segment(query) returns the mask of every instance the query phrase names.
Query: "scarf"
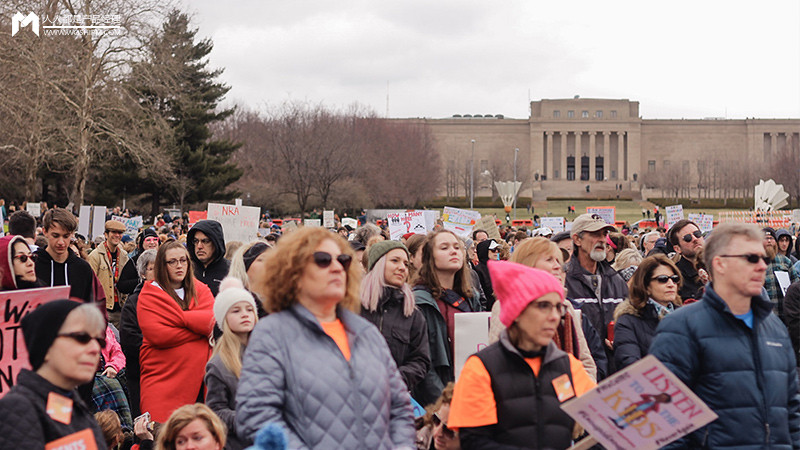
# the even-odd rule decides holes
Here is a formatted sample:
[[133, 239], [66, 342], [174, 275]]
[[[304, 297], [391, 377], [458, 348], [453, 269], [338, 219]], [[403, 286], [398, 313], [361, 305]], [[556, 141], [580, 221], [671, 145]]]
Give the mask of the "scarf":
[[573, 355], [578, 359], [580, 359], [580, 352], [577, 337], [577, 333], [572, 315], [568, 312], [566, 312], [561, 321], [553, 338], [553, 340], [557, 347], [562, 350]]

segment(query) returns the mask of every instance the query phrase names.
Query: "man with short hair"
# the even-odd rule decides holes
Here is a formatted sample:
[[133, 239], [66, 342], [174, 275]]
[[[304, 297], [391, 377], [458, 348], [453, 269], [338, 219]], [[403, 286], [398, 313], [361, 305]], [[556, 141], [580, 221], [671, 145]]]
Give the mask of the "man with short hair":
[[[657, 358], [719, 416], [717, 420], [664, 448], [800, 448], [800, 401], [794, 351], [786, 328], [772, 312], [772, 304], [762, 293], [767, 266], [762, 232], [752, 224], [726, 223], [716, 227], [705, 244], [703, 259], [713, 281], [707, 285], [701, 300], [678, 309], [662, 319], [649, 351]], [[673, 397], [673, 404], [682, 401]]]
[[764, 234], [763, 243], [764, 248], [769, 259], [765, 279], [764, 287], [770, 300], [773, 305], [775, 314], [781, 319], [785, 321], [783, 304], [785, 295], [784, 292], [793, 283], [800, 280], [800, 276], [794, 270], [790, 259], [779, 253], [776, 231], [770, 227], [766, 227], [762, 230]]
[[39, 248], [35, 245], [36, 231], [36, 220], [27, 210], [21, 210], [13, 213], [8, 219], [9, 223], [8, 228], [8, 233], [11, 235], [18, 235], [23, 237], [31, 247], [31, 251], [34, 252]]
[[660, 233], [657, 231], [652, 231], [647, 233], [643, 236], [641, 240], [642, 254], [643, 257], [646, 257], [655, 246], [656, 242], [660, 236]]
[[224, 258], [226, 248], [222, 225], [214, 220], [201, 220], [190, 229], [187, 235], [187, 246], [194, 268], [195, 277], [208, 286], [215, 297], [218, 293], [220, 283], [228, 274], [230, 262]]
[[487, 240], [488, 239], [489, 239], [488, 233], [484, 230], [480, 229], [475, 229], [472, 234], [472, 238], [476, 246], [482, 242]]
[[126, 230], [126, 226], [121, 222], [114, 220], [108, 220], [105, 224], [105, 241], [97, 246], [89, 255], [87, 259], [92, 269], [100, 281], [105, 293], [107, 314], [110, 322], [118, 328], [122, 306], [127, 296], [119, 291], [118, 284], [121, 273], [128, 261], [127, 253], [120, 245], [123, 234]]
[[47, 241], [47, 247], [37, 249], [36, 271], [37, 277], [47, 286], [56, 286], [67, 285], [71, 286], [70, 297], [78, 298], [85, 302], [105, 301], [102, 289], [95, 290], [94, 285], [96, 277], [90, 265], [69, 249], [77, 225], [77, 221], [73, 214], [66, 209], [56, 208], [45, 212], [43, 219], [43, 227], [44, 235]]
[[676, 258], [679, 259], [675, 262], [681, 273], [683, 282], [679, 290], [679, 294], [684, 302], [691, 299], [695, 300], [699, 298], [699, 292], [704, 284], [699, 276], [696, 266], [696, 260], [698, 251], [703, 248], [704, 242], [704, 237], [698, 226], [690, 220], [682, 219], [675, 223], [670, 229], [667, 238], [670, 244], [676, 253]]
[[605, 350], [609, 363], [608, 374], [614, 373], [611, 341], [608, 338], [608, 325], [613, 320], [614, 310], [628, 295], [628, 288], [626, 283], [616, 270], [614, 270], [606, 260], [606, 239], [608, 232], [617, 230], [596, 214], [582, 214], [573, 221], [571, 236], [573, 244], [573, 254], [566, 268], [566, 279], [567, 297], [582, 313], [589, 321], [597, 333], [606, 344]]

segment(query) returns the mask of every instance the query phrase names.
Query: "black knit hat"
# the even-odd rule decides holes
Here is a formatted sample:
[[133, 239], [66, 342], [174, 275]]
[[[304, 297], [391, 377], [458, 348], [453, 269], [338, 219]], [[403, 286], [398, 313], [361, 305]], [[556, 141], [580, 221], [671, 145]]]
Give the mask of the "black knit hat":
[[56, 338], [60, 329], [70, 312], [83, 303], [70, 300], [56, 300], [41, 305], [22, 319], [21, 325], [26, 346], [28, 350], [30, 364], [34, 371], [38, 370], [44, 362], [45, 357], [49, 349]]
[[253, 245], [243, 254], [243, 258], [246, 272], [249, 268], [256, 259], [270, 247], [262, 242], [258, 242]]

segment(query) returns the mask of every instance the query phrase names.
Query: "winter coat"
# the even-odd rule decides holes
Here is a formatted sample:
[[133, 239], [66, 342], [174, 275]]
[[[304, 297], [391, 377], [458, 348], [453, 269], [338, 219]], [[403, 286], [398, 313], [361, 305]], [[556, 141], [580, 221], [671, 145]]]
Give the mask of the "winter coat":
[[162, 289], [151, 281], [144, 284], [138, 299], [137, 314], [143, 337], [140, 358], [141, 411], [150, 411], [153, 420], [164, 423], [175, 408], [188, 404], [195, 403], [200, 395], [205, 367], [211, 352], [209, 341], [213, 326], [213, 297], [208, 287], [195, 280], [196, 300], [191, 302], [188, 310], [182, 310], [179, 304]]
[[374, 326], [356, 314], [339, 307], [336, 313], [346, 330], [351, 356], [348, 362], [336, 343], [324, 330], [314, 315], [302, 305], [295, 304], [288, 309], [271, 315], [259, 321], [251, 335], [245, 355], [236, 400], [236, 422], [239, 436], [251, 440], [266, 423], [276, 423], [286, 431], [291, 449], [317, 448], [322, 449], [387, 449], [414, 445], [415, 439], [412, 410], [408, 393], [383, 337]]
[[649, 351], [656, 357], [717, 414], [719, 418], [685, 438], [671, 444], [668, 448], [764, 448], [783, 449], [800, 448], [800, 398], [794, 353], [785, 327], [771, 311], [773, 306], [765, 296], [752, 298], [753, 328], [749, 328], [743, 321], [735, 317], [728, 306], [713, 289], [713, 284], [708, 284], [701, 301], [686, 305], [662, 319]]
[[658, 314], [654, 305], [648, 303], [641, 309], [635, 308], [627, 299], [616, 308], [614, 316], [615, 324], [614, 343], [614, 357], [617, 370], [621, 370], [646, 356], [655, 333], [659, 322]]
[[[68, 392], [52, 384], [36, 373], [23, 368], [17, 377], [17, 383], [0, 401], [0, 448], [20, 450], [44, 450], [46, 443], [86, 430], [98, 449], [105, 448], [105, 441], [101, 430], [88, 408], [75, 391]], [[73, 400], [71, 420], [68, 425], [51, 418], [46, 411], [46, 407], [50, 393], [60, 394]], [[87, 448], [88, 446], [76, 448]]]
[[402, 290], [390, 287], [386, 287], [378, 302], [376, 311], [370, 311], [365, 308], [361, 310], [361, 316], [369, 321], [377, 327], [385, 339], [393, 358], [408, 389], [412, 389], [423, 380], [431, 366], [425, 319], [420, 311], [416, 307], [410, 317], [404, 316], [404, 296]]
[[101, 349], [101, 354], [105, 363], [105, 368], [111, 367], [118, 373], [125, 369], [126, 365], [126, 358], [118, 341], [113, 331], [111, 326], [107, 326], [105, 331], [106, 345], [105, 347]]
[[[229, 271], [230, 262], [224, 258], [226, 251], [226, 246], [222, 227], [219, 222], [212, 220], [203, 220], [196, 223], [187, 234], [186, 245], [189, 252], [194, 270], [194, 274], [197, 279], [208, 286], [214, 297], [218, 294], [220, 282], [226, 277]], [[198, 231], [203, 232], [212, 241], [215, 251], [212, 261], [206, 266], [197, 258], [195, 251], [194, 238]]]
[[93, 302], [101, 300], [94, 288], [96, 276], [89, 263], [79, 257], [70, 250], [67, 258], [64, 263], [55, 262], [45, 248], [38, 248], [37, 253], [36, 270], [37, 278], [49, 287], [67, 285], [71, 286], [70, 297], [77, 298], [85, 302]]
[[136, 417], [141, 414], [140, 409], [140, 350], [142, 343], [142, 332], [138, 322], [137, 310], [138, 298], [144, 283], [140, 283], [134, 291], [128, 298], [123, 306], [121, 313], [119, 330], [120, 334], [120, 344], [126, 359], [126, 375], [128, 391], [132, 416]]
[[679, 270], [680, 270], [683, 281], [678, 293], [683, 301], [691, 299], [698, 300], [702, 295], [700, 291], [703, 288], [704, 284], [699, 277], [698, 272], [692, 262], [681, 256], [679, 258], [675, 263]]
[[783, 305], [784, 315], [783, 319], [788, 331], [798, 365], [800, 368], [800, 282], [794, 282], [787, 290]]
[[476, 253], [479, 262], [474, 269], [477, 273], [479, 277], [480, 285], [486, 299], [485, 310], [490, 311], [495, 302], [495, 298], [487, 263], [489, 258], [488, 254], [489, 246], [495, 241], [491, 240], [486, 240], [476, 246]]
[[780, 252], [778, 249], [778, 254], [785, 256], [790, 259], [792, 265], [794, 265], [798, 260], [796, 256], [792, 254], [792, 249], [794, 241], [792, 238], [792, 234], [787, 230], [782, 228], [777, 230], [776, 229], [775, 238], [776, 241], [780, 240], [781, 237], [786, 236], [790, 237], [790, 244], [785, 254]]
[[[418, 286], [413, 289], [417, 306], [425, 318], [430, 352], [431, 366], [423, 381], [416, 386], [412, 393], [413, 398], [422, 405], [427, 405], [436, 401], [447, 383], [455, 380], [453, 361], [453, 357], [451, 353], [447, 325], [435, 299], [426, 287]], [[473, 296], [467, 299], [472, 311], [477, 312], [481, 310], [479, 295], [475, 291]]]
[[[115, 278], [112, 262], [109, 258], [105, 244], [101, 244], [89, 254], [87, 260], [103, 287], [106, 298], [106, 308], [110, 310], [114, 308], [115, 300], [115, 287], [121, 273], [128, 260], [127, 253], [120, 244], [117, 248], [117, 275]], [[119, 302], [120, 308], [124, 303], [126, 295], [119, 293]]]
[[138, 253], [134, 256], [128, 255], [129, 257], [127, 262], [122, 269], [119, 279], [117, 283], [117, 287], [121, 294], [131, 295], [139, 283], [139, 275], [136, 267], [138, 258], [142, 253]]
[[206, 388], [205, 404], [214, 411], [227, 427], [227, 441], [224, 449], [231, 450], [242, 450], [252, 443], [238, 437], [235, 418], [237, 388], [239, 380], [224, 364], [219, 355], [214, 355], [206, 366], [204, 381]]

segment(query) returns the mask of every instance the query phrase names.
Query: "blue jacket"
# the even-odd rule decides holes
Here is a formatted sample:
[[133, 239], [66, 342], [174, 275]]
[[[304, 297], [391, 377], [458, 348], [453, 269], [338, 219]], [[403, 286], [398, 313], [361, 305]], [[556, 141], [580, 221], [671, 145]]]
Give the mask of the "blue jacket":
[[754, 317], [752, 330], [735, 316], [709, 283], [701, 301], [683, 307], [665, 317], [659, 324], [650, 351], [702, 399], [720, 417], [707, 426], [665, 448], [688, 448], [785, 449], [800, 448], [800, 400], [794, 354], [786, 328], [772, 312], [772, 304], [764, 297], [752, 297], [751, 304]]

